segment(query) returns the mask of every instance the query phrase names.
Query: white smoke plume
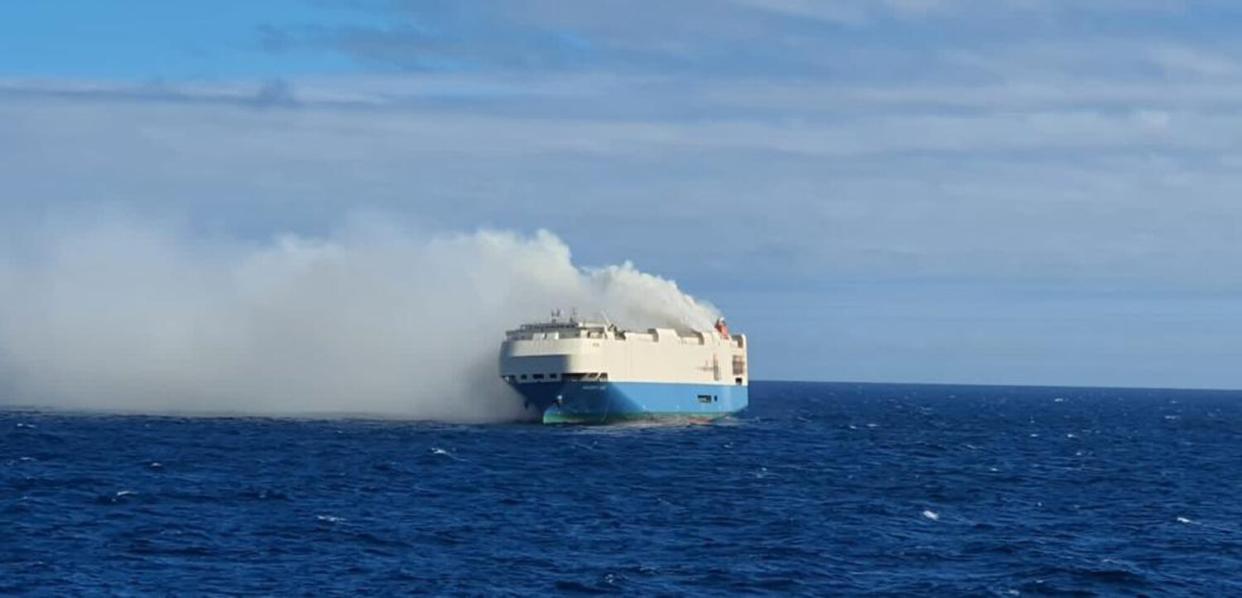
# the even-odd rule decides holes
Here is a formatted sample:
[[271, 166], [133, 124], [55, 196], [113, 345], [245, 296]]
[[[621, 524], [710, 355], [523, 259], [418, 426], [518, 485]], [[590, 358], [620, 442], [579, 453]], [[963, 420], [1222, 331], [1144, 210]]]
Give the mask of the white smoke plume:
[[361, 415], [459, 422], [505, 421], [523, 418], [521, 400], [497, 378], [497, 351], [505, 330], [527, 321], [546, 317], [551, 309], [576, 307], [584, 317], [602, 312], [622, 327], [674, 326], [707, 329], [717, 315], [716, 309], [681, 292], [671, 281], [637, 271], [631, 264], [586, 270], [573, 264], [568, 246], [545, 231], [529, 236], [497, 231], [443, 235], [415, 234], [386, 227], [357, 225], [323, 239], [287, 235], [269, 243], [193, 240], [157, 226], [129, 224], [87, 227], [40, 235], [37, 243], [0, 248], [0, 405], [132, 412], [291, 415]]

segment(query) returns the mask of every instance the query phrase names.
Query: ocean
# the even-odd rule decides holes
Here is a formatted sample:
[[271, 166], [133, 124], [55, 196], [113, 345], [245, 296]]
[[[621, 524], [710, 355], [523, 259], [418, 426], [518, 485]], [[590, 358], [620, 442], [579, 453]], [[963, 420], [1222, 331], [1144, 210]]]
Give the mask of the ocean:
[[530, 425], [454, 425], [384, 421], [112, 416], [0, 410], [0, 593], [55, 595], [235, 594], [358, 594], [523, 595], [611, 593], [645, 595], [817, 594], [936, 595], [1242, 595], [1242, 392], [754, 382], [749, 412], [718, 423], [565, 427]]

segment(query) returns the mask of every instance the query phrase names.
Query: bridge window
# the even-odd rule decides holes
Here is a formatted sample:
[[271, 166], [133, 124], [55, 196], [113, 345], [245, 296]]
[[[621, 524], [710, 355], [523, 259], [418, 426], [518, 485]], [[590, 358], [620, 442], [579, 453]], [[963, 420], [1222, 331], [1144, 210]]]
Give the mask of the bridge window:
[[541, 380], [545, 378], [544, 374], [534, 374], [533, 373], [532, 378], [536, 380]]

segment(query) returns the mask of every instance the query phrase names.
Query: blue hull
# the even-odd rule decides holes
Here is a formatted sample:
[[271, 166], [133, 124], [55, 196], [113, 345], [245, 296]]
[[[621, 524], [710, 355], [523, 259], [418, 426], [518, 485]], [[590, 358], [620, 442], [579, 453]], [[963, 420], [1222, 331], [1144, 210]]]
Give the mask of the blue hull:
[[711, 419], [725, 416], [742, 410], [748, 406], [748, 386], [739, 385], [688, 384], [667, 383], [570, 381], [561, 383], [515, 383], [514, 388], [524, 397], [528, 406], [543, 414], [543, 423], [599, 424], [626, 421], [672, 418]]

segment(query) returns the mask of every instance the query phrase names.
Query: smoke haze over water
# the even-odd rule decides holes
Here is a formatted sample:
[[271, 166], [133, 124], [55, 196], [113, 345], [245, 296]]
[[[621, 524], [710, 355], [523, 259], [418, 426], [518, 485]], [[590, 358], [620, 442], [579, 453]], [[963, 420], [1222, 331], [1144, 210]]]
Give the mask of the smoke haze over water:
[[521, 400], [497, 378], [497, 351], [504, 331], [524, 321], [545, 317], [550, 309], [575, 307], [584, 315], [603, 311], [622, 327], [678, 326], [707, 329], [717, 314], [715, 308], [683, 294], [673, 282], [640, 272], [629, 264], [587, 270], [573, 264], [568, 246], [543, 230], [531, 236], [493, 230], [466, 234], [422, 234], [376, 225], [354, 225], [322, 239], [288, 235], [267, 243], [193, 239], [161, 226], [113, 222], [41, 235], [38, 241], [0, 249], [0, 405], [159, 413], [359, 414], [442, 421], [504, 421], [522, 417]]

